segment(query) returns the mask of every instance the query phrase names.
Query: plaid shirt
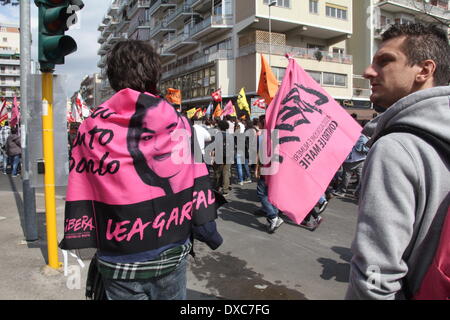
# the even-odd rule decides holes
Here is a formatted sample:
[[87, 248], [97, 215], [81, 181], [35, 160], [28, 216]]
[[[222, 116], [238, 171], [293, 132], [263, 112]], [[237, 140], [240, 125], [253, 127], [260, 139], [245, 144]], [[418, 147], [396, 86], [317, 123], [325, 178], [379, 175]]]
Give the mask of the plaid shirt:
[[98, 257], [98, 269], [102, 276], [109, 279], [118, 280], [142, 280], [160, 276], [167, 274], [176, 269], [180, 263], [189, 253], [193, 245], [189, 242], [188, 244], [175, 247], [167, 250], [160, 254], [157, 259], [149, 261], [132, 263], [113, 263], [102, 260]]
[[0, 129], [0, 147], [2, 147], [6, 145], [7, 139], [10, 134], [11, 130], [9, 126], [5, 126]]

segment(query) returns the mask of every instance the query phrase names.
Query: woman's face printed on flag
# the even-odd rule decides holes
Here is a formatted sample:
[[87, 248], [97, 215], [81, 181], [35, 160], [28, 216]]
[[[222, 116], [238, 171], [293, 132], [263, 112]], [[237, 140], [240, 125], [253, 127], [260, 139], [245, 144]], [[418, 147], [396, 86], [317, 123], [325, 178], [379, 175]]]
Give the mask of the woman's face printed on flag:
[[[156, 174], [162, 178], [170, 178], [178, 174], [184, 166], [179, 164], [175, 164], [172, 159], [172, 153], [175, 151], [174, 148], [178, 143], [177, 141], [172, 141], [171, 135], [179, 126], [179, 122], [183, 120], [176, 114], [175, 109], [168, 112], [173, 112], [174, 114], [159, 121], [154, 121], [158, 114], [161, 115], [163, 109], [161, 103], [157, 107], [148, 109], [142, 123], [143, 132], [140, 137], [139, 142], [139, 148], [146, 159], [148, 165]], [[163, 121], [166, 119], [170, 119], [170, 121]], [[184, 123], [180, 124], [184, 127]]]

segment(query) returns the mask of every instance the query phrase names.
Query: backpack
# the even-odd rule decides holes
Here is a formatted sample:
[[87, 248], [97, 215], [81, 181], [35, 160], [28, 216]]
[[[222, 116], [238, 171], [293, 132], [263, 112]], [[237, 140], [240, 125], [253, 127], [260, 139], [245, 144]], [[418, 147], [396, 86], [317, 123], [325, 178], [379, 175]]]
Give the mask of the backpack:
[[[436, 252], [430, 265], [422, 280], [421, 284], [418, 291], [413, 296], [406, 287], [406, 296], [416, 300], [450, 300], [450, 208], [449, 206], [444, 220], [439, 243]], [[433, 146], [437, 151], [443, 155], [446, 160], [450, 159], [450, 145], [441, 140], [429, 133], [421, 129], [404, 125], [395, 125], [381, 132], [375, 139], [376, 142], [380, 137], [393, 132], [404, 132], [413, 134], [423, 139]]]

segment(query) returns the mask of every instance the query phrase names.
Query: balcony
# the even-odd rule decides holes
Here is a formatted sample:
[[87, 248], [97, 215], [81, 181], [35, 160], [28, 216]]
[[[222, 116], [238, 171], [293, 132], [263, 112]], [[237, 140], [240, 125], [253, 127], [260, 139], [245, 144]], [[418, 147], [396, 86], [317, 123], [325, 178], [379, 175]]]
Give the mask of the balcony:
[[150, 16], [152, 16], [157, 13], [160, 9], [163, 11], [168, 8], [175, 8], [176, 6], [176, 4], [174, 3], [170, 3], [170, 0], [159, 0], [153, 5], [152, 5], [149, 11]]
[[101, 69], [105, 67], [106, 65], [107, 55], [105, 55], [101, 56], [101, 57], [98, 63], [97, 62], [97, 67], [99, 67]]
[[207, 35], [212, 35], [210, 34], [219, 31], [225, 31], [233, 28], [233, 16], [210, 16], [201, 22], [193, 26], [190, 31], [190, 35], [193, 39], [197, 40]]
[[20, 87], [20, 81], [1, 81], [0, 83], [0, 87]]
[[352, 56], [348, 55], [333, 53], [326, 51], [319, 51], [315, 49], [310, 49], [298, 47], [283, 46], [277, 45], [271, 45], [271, 46], [267, 43], [253, 43], [246, 46], [239, 48], [239, 57], [251, 54], [258, 53], [262, 53], [269, 54], [270, 51], [272, 55], [279, 55], [284, 56], [285, 54], [289, 54], [296, 58], [314, 60], [322, 62], [327, 62], [352, 65]]
[[109, 25], [111, 18], [112, 17], [106, 14], [103, 19], [102, 21], [102, 25], [103, 24], [107, 26]]
[[114, 1], [113, 1], [108, 9], [107, 14], [111, 16], [112, 15], [116, 15], [120, 8], [120, 0], [116, 0]]
[[170, 25], [180, 20], [180, 21], [184, 22], [183, 21], [186, 17], [187, 16], [191, 17], [195, 15], [197, 16], [200, 14], [193, 10], [190, 4], [186, 4], [181, 6], [180, 6], [174, 10], [168, 16], [167, 20], [169, 25]]
[[185, 49], [189, 46], [198, 44], [197, 43], [197, 41], [191, 39], [189, 34], [182, 34], [167, 42], [167, 50], [172, 52], [177, 50], [181, 48]]
[[19, 77], [20, 75], [20, 70], [0, 70], [0, 76], [14, 76]]
[[20, 65], [20, 59], [0, 59], [0, 65]]
[[169, 51], [168, 48], [168, 44], [170, 41], [169, 42], [161, 44], [159, 48], [157, 49], [158, 53], [161, 57], [171, 57], [175, 56], [175, 54]]
[[233, 55], [233, 50], [218, 50], [220, 51], [203, 56], [184, 65], [176, 67], [176, 68], [162, 74], [161, 80], [165, 80], [169, 78], [183, 73], [208, 64], [218, 60], [227, 60], [232, 59]]
[[[435, 22], [434, 17], [441, 19], [448, 22], [450, 21], [450, 13], [448, 9], [448, 4], [441, 4], [435, 1], [430, 1], [431, 3], [426, 4], [422, 1], [400, 0], [380, 0], [377, 5], [382, 9], [389, 12], [398, 13], [402, 12], [411, 14], [416, 15], [422, 12], [421, 18], [427, 21], [431, 21]], [[426, 16], [430, 16], [427, 20]]]
[[133, 7], [130, 8], [127, 13], [128, 13], [128, 17], [132, 18], [140, 9], [149, 8], [150, 6], [151, 1], [149, 0], [138, 0]]
[[175, 28], [168, 26], [167, 19], [164, 19], [157, 21], [152, 28], [150, 32], [150, 37], [152, 38], [156, 36], [160, 33], [169, 32], [175, 32], [176, 30]]

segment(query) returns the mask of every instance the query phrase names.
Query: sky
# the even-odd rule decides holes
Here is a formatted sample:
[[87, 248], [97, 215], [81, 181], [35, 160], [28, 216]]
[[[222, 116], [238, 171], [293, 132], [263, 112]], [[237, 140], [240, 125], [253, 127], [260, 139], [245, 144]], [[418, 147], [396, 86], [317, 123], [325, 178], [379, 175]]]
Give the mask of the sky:
[[[97, 29], [101, 22], [112, 0], [83, 0], [85, 5], [83, 9], [77, 13], [80, 22], [65, 33], [75, 39], [79, 50], [65, 57], [65, 65], [56, 65], [55, 74], [62, 74], [67, 76], [67, 80], [68, 88], [67, 92], [70, 96], [79, 89], [80, 83], [85, 76], [100, 72], [100, 69], [96, 66], [100, 57], [96, 54], [101, 45], [97, 41], [100, 33]], [[33, 60], [37, 61], [38, 18], [38, 10], [33, 0], [30, 0], [31, 16], [32, 48], [31, 56]], [[19, 6], [5, 5], [7, 6], [0, 6], [0, 22], [20, 25], [20, 11]]]

